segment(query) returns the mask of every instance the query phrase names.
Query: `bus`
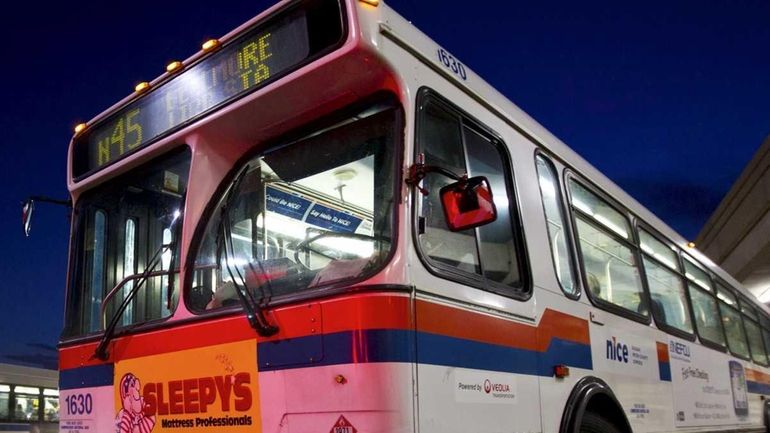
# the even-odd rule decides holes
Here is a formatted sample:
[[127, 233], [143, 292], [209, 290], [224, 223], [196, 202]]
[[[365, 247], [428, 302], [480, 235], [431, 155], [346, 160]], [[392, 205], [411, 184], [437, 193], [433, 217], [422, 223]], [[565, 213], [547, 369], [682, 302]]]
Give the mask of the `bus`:
[[5, 432], [24, 433], [31, 432], [42, 433], [58, 431], [59, 396], [58, 389], [58, 374], [56, 370], [12, 364], [0, 363], [0, 431]]
[[68, 186], [73, 204], [65, 319], [60, 345], [60, 432], [179, 432], [349, 433], [765, 431], [770, 391], [770, 312], [732, 278], [548, 131], [381, 0], [283, 0], [219, 39], [208, 40], [187, 60], [170, 63], [164, 73], [75, 130], [68, 152]]

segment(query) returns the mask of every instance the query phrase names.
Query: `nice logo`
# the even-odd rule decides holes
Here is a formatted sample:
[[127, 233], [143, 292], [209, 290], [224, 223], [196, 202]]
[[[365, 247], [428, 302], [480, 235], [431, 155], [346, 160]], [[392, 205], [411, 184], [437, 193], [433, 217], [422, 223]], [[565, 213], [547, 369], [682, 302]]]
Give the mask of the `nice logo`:
[[628, 363], [629, 348], [626, 344], [619, 342], [613, 335], [612, 339], [606, 340], [606, 358], [610, 360], [617, 361], [623, 363]]

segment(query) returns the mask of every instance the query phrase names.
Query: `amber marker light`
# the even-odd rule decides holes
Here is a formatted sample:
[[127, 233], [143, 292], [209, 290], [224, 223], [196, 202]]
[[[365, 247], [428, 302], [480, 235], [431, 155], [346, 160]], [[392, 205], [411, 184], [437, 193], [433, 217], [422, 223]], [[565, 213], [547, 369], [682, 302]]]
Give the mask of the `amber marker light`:
[[693, 249], [691, 248], [695, 248], [696, 244], [693, 242], [688, 242], [687, 247]]
[[381, 0], [358, 0], [361, 2], [375, 7], [379, 5], [380, 1]]
[[220, 45], [220, 43], [218, 39], [210, 39], [203, 43], [202, 47], [203, 51], [207, 52], [212, 50], [216, 48]]
[[150, 88], [150, 84], [147, 82], [141, 82], [135, 86], [135, 92], [140, 93], [145, 91], [149, 89]]
[[178, 61], [173, 61], [166, 66], [166, 71], [170, 73], [172, 73], [180, 71], [183, 67], [184, 66], [182, 62]]
[[86, 123], [80, 123], [76, 125], [74, 129], [75, 134], [79, 134], [80, 133], [86, 129], [87, 125]]

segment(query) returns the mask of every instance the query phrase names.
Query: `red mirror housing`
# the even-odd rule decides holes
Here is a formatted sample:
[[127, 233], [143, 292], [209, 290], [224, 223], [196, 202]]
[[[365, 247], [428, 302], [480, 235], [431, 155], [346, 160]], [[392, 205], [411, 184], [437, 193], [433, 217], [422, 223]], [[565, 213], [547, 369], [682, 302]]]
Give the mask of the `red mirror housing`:
[[496, 220], [497, 214], [491, 190], [487, 178], [480, 176], [448, 184], [439, 191], [448, 228], [453, 232], [465, 230], [487, 224]]

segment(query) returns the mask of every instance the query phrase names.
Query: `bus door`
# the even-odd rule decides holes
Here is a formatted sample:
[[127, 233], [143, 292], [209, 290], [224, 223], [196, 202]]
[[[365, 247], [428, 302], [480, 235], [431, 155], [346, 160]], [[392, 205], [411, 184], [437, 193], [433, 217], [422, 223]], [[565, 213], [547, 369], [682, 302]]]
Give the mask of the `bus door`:
[[[422, 179], [421, 187], [425, 193], [414, 190], [414, 221], [416, 256], [409, 261], [418, 264], [410, 267], [411, 278], [416, 288], [416, 347], [419, 429], [423, 432], [450, 432], [541, 431], [536, 336], [535, 302], [526, 282], [526, 258], [523, 252], [518, 212], [514, 192], [510, 154], [502, 138], [492, 128], [503, 130], [502, 122], [491, 116], [456, 89], [438, 80], [435, 84], [440, 91], [424, 90], [418, 96], [416, 118], [416, 153], [424, 155], [425, 166], [438, 166], [455, 174], [486, 177], [491, 188], [497, 216], [494, 221], [478, 227], [459, 231], [449, 230], [439, 191], [455, 180], [441, 174], [430, 173]], [[446, 99], [462, 102], [462, 110]]]

